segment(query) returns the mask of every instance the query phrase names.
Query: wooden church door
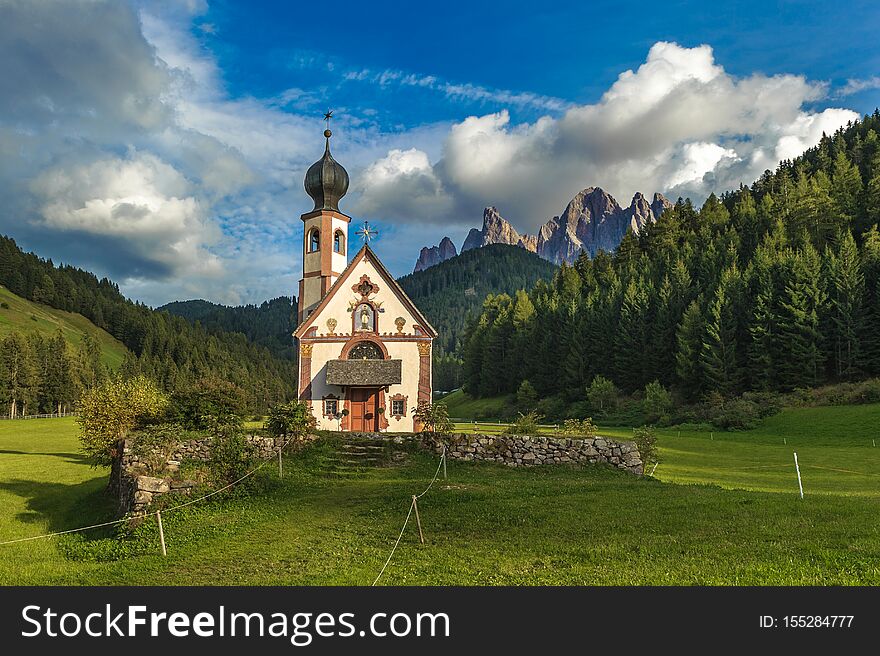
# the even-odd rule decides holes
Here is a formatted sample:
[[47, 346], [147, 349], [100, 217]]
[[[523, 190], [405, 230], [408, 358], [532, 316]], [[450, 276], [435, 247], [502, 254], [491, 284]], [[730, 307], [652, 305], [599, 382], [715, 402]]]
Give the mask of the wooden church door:
[[374, 432], [378, 431], [378, 389], [374, 388], [350, 388], [351, 424], [351, 430], [358, 432]]

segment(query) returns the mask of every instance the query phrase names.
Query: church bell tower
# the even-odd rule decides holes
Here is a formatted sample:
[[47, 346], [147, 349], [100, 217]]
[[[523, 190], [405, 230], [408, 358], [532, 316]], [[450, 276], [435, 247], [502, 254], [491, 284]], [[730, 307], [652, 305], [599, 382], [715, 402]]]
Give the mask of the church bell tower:
[[330, 111], [325, 117], [329, 126], [324, 132], [326, 141], [324, 156], [309, 167], [304, 180], [305, 190], [314, 201], [314, 208], [301, 216], [304, 225], [303, 248], [303, 276], [299, 284], [299, 322], [303, 321], [318, 304], [347, 265], [349, 217], [339, 211], [338, 202], [346, 194], [349, 184], [349, 177], [344, 167], [334, 160], [330, 151], [329, 141], [332, 133], [329, 127]]

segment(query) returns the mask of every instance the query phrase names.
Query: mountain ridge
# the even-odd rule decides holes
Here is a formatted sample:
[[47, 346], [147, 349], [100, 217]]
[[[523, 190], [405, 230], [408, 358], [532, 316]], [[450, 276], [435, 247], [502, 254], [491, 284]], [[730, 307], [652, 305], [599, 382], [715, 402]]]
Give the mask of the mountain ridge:
[[[492, 244], [505, 244], [520, 247], [556, 264], [573, 263], [583, 250], [592, 258], [600, 250], [608, 252], [615, 250], [629, 229], [638, 235], [648, 225], [655, 222], [664, 211], [672, 207], [672, 203], [660, 193], [655, 193], [650, 201], [638, 191], [627, 208], [622, 208], [614, 198], [600, 187], [586, 187], [571, 199], [563, 212], [542, 224], [535, 235], [520, 234], [512, 224], [503, 217], [495, 205], [484, 208], [482, 229], [471, 228], [462, 245], [460, 253]], [[413, 272], [435, 265], [452, 257], [444, 257], [440, 247], [423, 248]], [[453, 245], [447, 236], [440, 243]]]

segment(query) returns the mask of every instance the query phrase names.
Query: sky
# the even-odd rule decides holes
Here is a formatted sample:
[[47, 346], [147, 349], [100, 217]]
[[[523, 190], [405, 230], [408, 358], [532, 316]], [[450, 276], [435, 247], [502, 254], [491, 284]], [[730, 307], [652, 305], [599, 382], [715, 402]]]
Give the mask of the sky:
[[234, 306], [293, 294], [301, 274], [302, 214], [313, 207], [301, 186], [306, 168], [323, 154], [323, 112], [334, 109], [332, 154], [350, 173], [351, 188], [339, 207], [358, 224], [366, 220], [380, 232], [372, 245], [396, 276], [411, 272], [420, 248], [449, 235], [459, 248], [470, 227], [479, 227], [484, 206], [493, 205], [520, 231], [533, 233], [584, 187], [601, 186], [626, 207], [635, 192], [702, 201], [710, 194], [736, 188], [817, 143], [820, 137], [880, 106], [880, 11], [875, 2], [762, 1], [758, 2], [555, 2], [252, 2], [224, 0], [0, 0], [0, 193], [5, 200], [0, 229], [27, 250], [110, 277], [129, 296], [153, 306], [197, 297]]

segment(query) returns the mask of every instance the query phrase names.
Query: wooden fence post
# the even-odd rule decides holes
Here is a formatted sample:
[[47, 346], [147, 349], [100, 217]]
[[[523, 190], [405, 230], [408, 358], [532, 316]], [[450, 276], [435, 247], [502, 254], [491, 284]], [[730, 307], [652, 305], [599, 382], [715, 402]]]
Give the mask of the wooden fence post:
[[167, 556], [166, 546], [162, 521], [161, 516], [161, 511], [156, 512], [158, 524], [160, 540], [162, 555]]
[[417, 503], [417, 499], [416, 495], [412, 495], [412, 501], [415, 513], [419, 534], [421, 544], [424, 544], [425, 542], [420, 521]]

